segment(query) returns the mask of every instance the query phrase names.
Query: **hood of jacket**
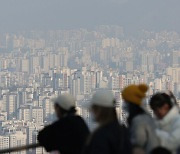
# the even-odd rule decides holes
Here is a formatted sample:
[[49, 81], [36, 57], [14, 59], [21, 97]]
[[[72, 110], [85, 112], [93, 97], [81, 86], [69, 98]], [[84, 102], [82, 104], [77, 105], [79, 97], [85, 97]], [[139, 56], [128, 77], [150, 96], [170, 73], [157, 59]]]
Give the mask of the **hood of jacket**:
[[157, 123], [160, 127], [163, 127], [168, 125], [173, 122], [173, 124], [175, 120], [180, 117], [179, 108], [177, 106], [173, 106], [172, 108], [165, 116], [162, 120], [158, 120]]

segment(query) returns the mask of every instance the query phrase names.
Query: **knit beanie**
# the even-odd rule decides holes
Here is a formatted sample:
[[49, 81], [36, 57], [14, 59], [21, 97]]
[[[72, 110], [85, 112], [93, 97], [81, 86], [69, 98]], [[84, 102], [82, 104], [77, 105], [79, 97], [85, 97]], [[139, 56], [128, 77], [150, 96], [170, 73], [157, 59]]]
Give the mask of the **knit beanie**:
[[146, 96], [146, 93], [148, 89], [148, 86], [145, 84], [142, 84], [138, 85], [130, 85], [125, 88], [124, 89], [122, 92], [122, 98], [127, 102], [132, 103], [137, 105], [141, 105], [142, 101]]

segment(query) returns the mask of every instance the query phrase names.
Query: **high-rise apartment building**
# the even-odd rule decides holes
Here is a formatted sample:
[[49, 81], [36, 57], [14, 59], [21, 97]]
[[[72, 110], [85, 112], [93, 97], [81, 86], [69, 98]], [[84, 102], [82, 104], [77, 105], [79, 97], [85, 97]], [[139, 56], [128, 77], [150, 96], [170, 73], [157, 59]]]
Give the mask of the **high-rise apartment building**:
[[32, 107], [32, 119], [34, 119], [37, 124], [43, 124], [44, 116], [43, 115], [43, 111], [42, 107]]
[[172, 54], [172, 67], [176, 67], [180, 66], [180, 51], [173, 51]]
[[10, 142], [9, 137], [8, 135], [1, 135], [0, 138], [0, 149], [6, 149], [10, 147], [10, 143], [9, 145]]

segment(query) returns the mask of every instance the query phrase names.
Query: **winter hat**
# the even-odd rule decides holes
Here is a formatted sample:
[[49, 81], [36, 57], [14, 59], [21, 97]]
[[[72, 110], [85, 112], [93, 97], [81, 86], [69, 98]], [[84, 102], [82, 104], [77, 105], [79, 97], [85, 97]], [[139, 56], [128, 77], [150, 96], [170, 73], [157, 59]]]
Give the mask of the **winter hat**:
[[69, 110], [73, 107], [75, 107], [75, 99], [73, 98], [74, 97], [69, 94], [63, 94], [61, 95], [56, 98], [52, 99], [52, 101], [56, 104], [58, 104], [62, 109], [63, 107], [63, 109], [68, 111]]
[[114, 107], [115, 105], [115, 99], [112, 93], [108, 91], [104, 90], [100, 91], [99, 91], [94, 94], [91, 101], [91, 105], [96, 105], [104, 107]]
[[147, 91], [148, 90], [148, 86], [145, 84], [142, 84], [138, 85], [130, 85], [125, 88], [124, 89], [122, 92], [122, 98], [127, 102], [132, 103], [137, 105], [141, 105], [142, 101], [146, 96], [146, 94], [145, 94]]

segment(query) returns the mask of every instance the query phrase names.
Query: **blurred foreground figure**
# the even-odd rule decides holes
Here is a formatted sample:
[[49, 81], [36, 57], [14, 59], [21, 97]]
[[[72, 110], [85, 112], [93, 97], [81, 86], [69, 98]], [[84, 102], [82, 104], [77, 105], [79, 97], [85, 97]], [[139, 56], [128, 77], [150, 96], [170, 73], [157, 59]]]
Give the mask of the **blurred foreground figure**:
[[116, 104], [114, 97], [112, 93], [104, 90], [105, 91], [100, 91], [94, 94], [91, 103], [92, 103], [91, 107], [91, 111], [94, 117], [94, 119], [98, 124], [99, 125], [97, 129], [93, 132], [88, 141], [83, 153], [86, 154], [129, 154], [131, 149], [130, 144], [130, 142], [128, 142], [129, 137], [127, 136], [127, 132], [125, 128], [120, 125], [117, 119], [115, 107], [115, 102]]
[[60, 95], [60, 96], [53, 100], [54, 104], [55, 111], [58, 118], [58, 121], [46, 127], [41, 131], [39, 132], [38, 139], [39, 142], [48, 152], [57, 150], [58, 151], [62, 154], [79, 154], [82, 152], [82, 148], [89, 134], [89, 132], [88, 128], [85, 123], [81, 117], [76, 115], [75, 105], [75, 101], [73, 97], [71, 95], [65, 94], [64, 95]]
[[165, 148], [161, 147], [157, 147], [159, 148], [155, 148], [150, 154], [172, 154], [170, 151]]
[[125, 88], [122, 92], [122, 96], [125, 101], [127, 110], [128, 114], [129, 112], [128, 123], [129, 127], [131, 136], [131, 141], [134, 148], [133, 153], [143, 153], [142, 151], [147, 154], [149, 153], [155, 148], [159, 145], [159, 142], [155, 132], [155, 124], [153, 120], [149, 114], [141, 107], [143, 99], [146, 97], [146, 93], [148, 89], [148, 88], [146, 85], [142, 84], [138, 85], [131, 85]]
[[160, 140], [160, 143], [162, 147], [166, 148], [172, 152], [174, 154], [176, 154], [178, 149], [180, 146], [180, 118], [179, 109], [176, 103], [176, 101], [174, 96], [171, 92], [171, 94], [165, 93], [155, 93], [157, 94], [153, 95], [150, 101], [150, 105], [153, 111], [154, 111], [155, 117], [157, 120], [157, 125], [159, 129], [156, 130], [156, 132]]

